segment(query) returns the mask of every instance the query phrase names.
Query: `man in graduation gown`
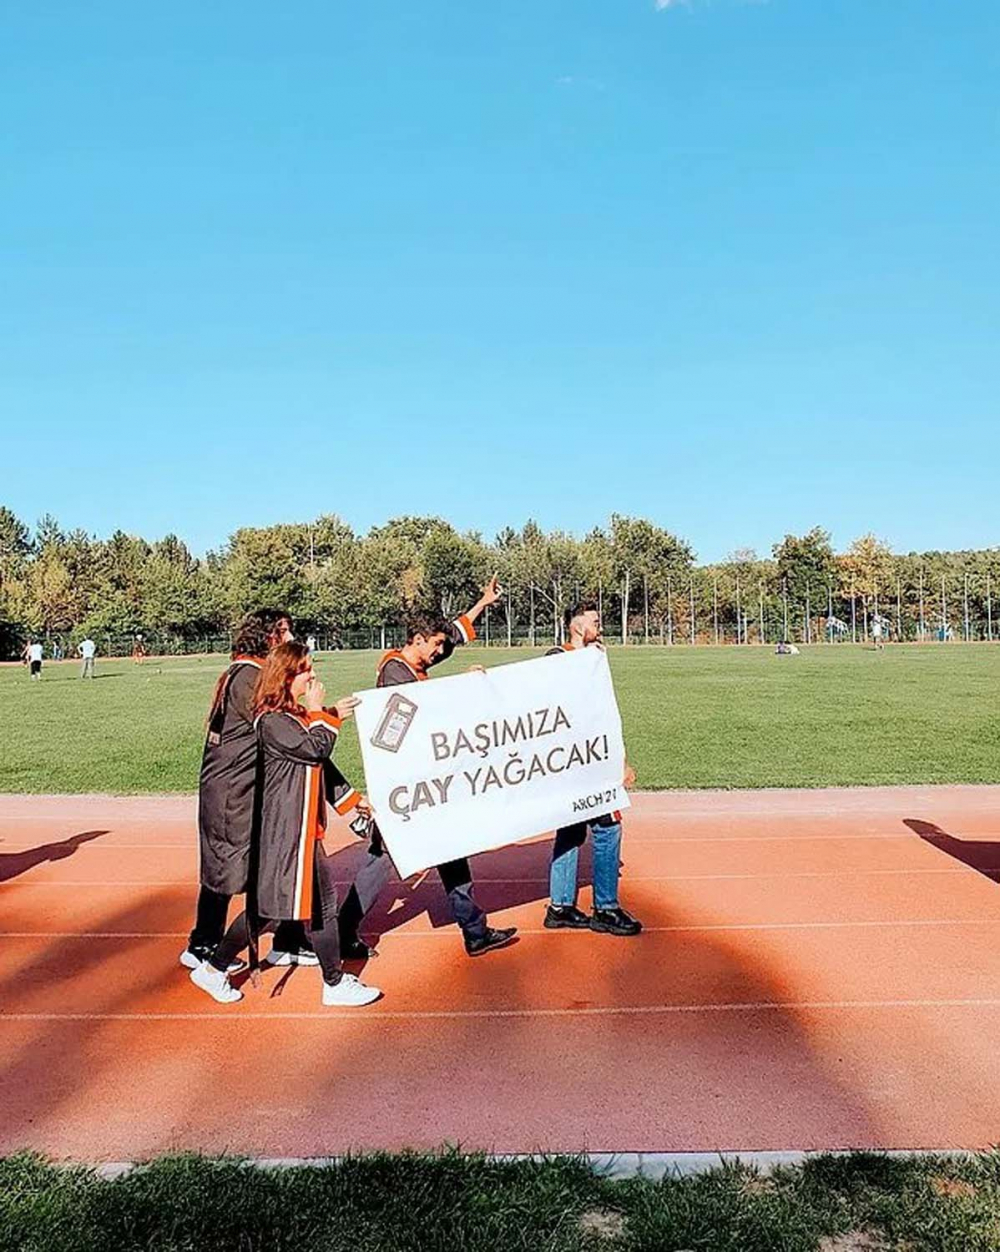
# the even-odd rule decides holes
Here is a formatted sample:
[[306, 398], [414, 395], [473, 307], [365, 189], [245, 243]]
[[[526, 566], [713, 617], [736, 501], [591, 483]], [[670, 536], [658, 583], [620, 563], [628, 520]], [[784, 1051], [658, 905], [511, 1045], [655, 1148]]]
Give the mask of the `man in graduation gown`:
[[[388, 651], [378, 663], [376, 686], [380, 688], [402, 685], [427, 680], [430, 669], [448, 659], [456, 649], [476, 638], [475, 622], [485, 609], [499, 600], [501, 592], [495, 576], [484, 588], [480, 599], [467, 612], [451, 622], [432, 615], [417, 615], [408, 622], [406, 643], [401, 649]], [[495, 928], [489, 926], [487, 916], [475, 899], [470, 865], [466, 858], [460, 858], [437, 867], [453, 918], [461, 929], [468, 956], [478, 956], [513, 943], [517, 927]], [[355, 893], [348, 894], [343, 910], [359, 923], [368, 906]], [[371, 875], [372, 863], [381, 853], [381, 846], [375, 845], [357, 878], [360, 882]]]

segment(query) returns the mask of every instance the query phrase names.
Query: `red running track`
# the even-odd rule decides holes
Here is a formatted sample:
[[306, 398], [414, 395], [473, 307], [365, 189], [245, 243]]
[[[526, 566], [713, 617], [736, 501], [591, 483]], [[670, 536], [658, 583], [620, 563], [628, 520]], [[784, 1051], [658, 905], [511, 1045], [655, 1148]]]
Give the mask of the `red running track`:
[[[220, 1007], [192, 987], [176, 960], [191, 923], [197, 858], [193, 798], [0, 797], [0, 1151], [30, 1148], [81, 1160], [133, 1159], [168, 1149], [226, 1150], [265, 1156], [317, 1156], [353, 1149], [461, 1146], [496, 1151], [736, 1151], [841, 1148], [980, 1148], [996, 1142], [1000, 975], [1000, 787], [644, 794], [627, 817], [623, 901], [647, 923], [638, 940], [542, 929], [549, 844], [542, 840], [476, 858], [477, 892], [498, 920], [522, 927], [518, 945], [473, 962], [465, 956], [435, 877], [387, 889], [375, 921], [381, 954], [364, 975], [385, 990], [385, 1000], [366, 1010], [323, 1010], [317, 970], [272, 971], [237, 1007]], [[344, 876], [357, 849], [342, 831]]]

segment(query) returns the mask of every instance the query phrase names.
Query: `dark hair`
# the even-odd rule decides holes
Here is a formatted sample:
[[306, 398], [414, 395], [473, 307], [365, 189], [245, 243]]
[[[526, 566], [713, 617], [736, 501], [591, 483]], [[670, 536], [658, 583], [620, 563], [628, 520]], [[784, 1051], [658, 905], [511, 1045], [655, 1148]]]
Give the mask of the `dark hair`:
[[564, 625], [567, 632], [569, 631], [573, 620], [577, 617], [581, 616], [589, 612], [599, 612], [599, 606], [597, 602], [590, 600], [582, 600], [574, 604], [572, 604], [564, 611]]
[[232, 657], [245, 656], [265, 658], [270, 650], [270, 627], [268, 621], [268, 614], [258, 611], [247, 615], [238, 625], [233, 638]]
[[273, 632], [280, 621], [287, 620], [290, 627], [294, 629], [294, 620], [291, 614], [287, 610], [278, 608], [265, 611], [262, 613], [262, 617], [269, 633]]
[[291, 692], [292, 683], [296, 676], [309, 666], [309, 654], [305, 645], [294, 640], [277, 646], [270, 652], [258, 678], [254, 695], [254, 709], [255, 717], [267, 712], [284, 710], [293, 711], [299, 707]]
[[428, 639], [438, 634], [448, 635], [449, 625], [440, 614], [430, 612], [426, 613], [414, 613], [406, 622], [406, 642], [410, 644], [418, 634]]

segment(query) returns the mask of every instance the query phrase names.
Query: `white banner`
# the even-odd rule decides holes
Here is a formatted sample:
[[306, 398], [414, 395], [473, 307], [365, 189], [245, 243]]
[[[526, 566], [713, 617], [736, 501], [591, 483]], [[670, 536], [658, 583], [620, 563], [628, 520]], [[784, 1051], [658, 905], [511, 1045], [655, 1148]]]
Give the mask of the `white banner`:
[[461, 856], [471, 855], [630, 806], [622, 781], [625, 767], [621, 721], [605, 652], [596, 646], [558, 655], [498, 666], [487, 670], [357, 693], [362, 701], [356, 712], [368, 793], [392, 858], [402, 877]]

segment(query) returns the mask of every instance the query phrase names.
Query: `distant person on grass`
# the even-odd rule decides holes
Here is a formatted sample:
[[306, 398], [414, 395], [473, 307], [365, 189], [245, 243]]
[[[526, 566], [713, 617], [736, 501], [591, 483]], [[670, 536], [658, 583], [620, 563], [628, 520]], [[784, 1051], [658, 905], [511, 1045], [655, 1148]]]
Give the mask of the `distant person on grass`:
[[78, 644], [78, 654], [82, 659], [81, 678], [95, 678], [95, 665], [96, 645], [89, 636]]
[[[255, 687], [268, 654], [276, 646], [291, 641], [293, 623], [287, 612], [253, 613], [243, 620], [234, 639], [231, 664], [217, 683], [210, 711], [199, 786], [200, 887], [195, 925], [180, 959], [183, 966], [193, 970], [209, 957], [223, 938], [232, 896], [246, 892], [249, 878], [258, 756], [253, 707]], [[267, 962], [273, 965], [318, 965], [300, 922], [285, 922], [277, 927]], [[327, 780], [327, 793], [338, 814], [345, 814], [367, 802], [331, 764]], [[241, 966], [234, 962], [232, 973]]]
[[40, 681], [44, 651], [43, 645], [36, 640], [30, 640], [24, 651], [24, 658], [28, 666], [31, 681]]
[[[634, 936], [641, 932], [642, 924], [619, 905], [620, 854], [622, 834], [621, 812], [615, 812], [557, 830], [553, 847], [550, 874], [550, 901], [543, 923], [547, 929], [584, 929], [619, 936]], [[566, 610], [565, 621], [567, 640], [562, 646], [551, 649], [546, 655], [558, 655], [589, 646], [601, 647], [601, 620], [596, 603], [584, 601]], [[593, 913], [589, 916], [577, 907], [579, 851], [590, 830], [593, 855]], [[630, 787], [635, 783], [635, 771], [627, 763], [623, 786]]]
[[323, 974], [322, 1003], [327, 1006], [357, 1007], [376, 1001], [382, 993], [342, 970], [339, 940], [338, 896], [333, 858], [328, 858], [323, 848], [326, 808], [323, 767], [333, 753], [342, 720], [352, 715], [358, 700], [352, 696], [342, 697], [332, 708], [324, 708], [324, 688], [313, 670], [305, 644], [292, 641], [275, 647], [264, 664], [255, 691], [255, 722], [260, 755], [258, 800], [256, 877], [249, 909], [235, 921], [211, 958], [191, 971], [191, 980], [220, 1003], [238, 1002], [243, 996], [229, 981], [228, 972], [239, 952], [253, 941], [254, 930], [268, 931], [282, 921], [303, 921]]

